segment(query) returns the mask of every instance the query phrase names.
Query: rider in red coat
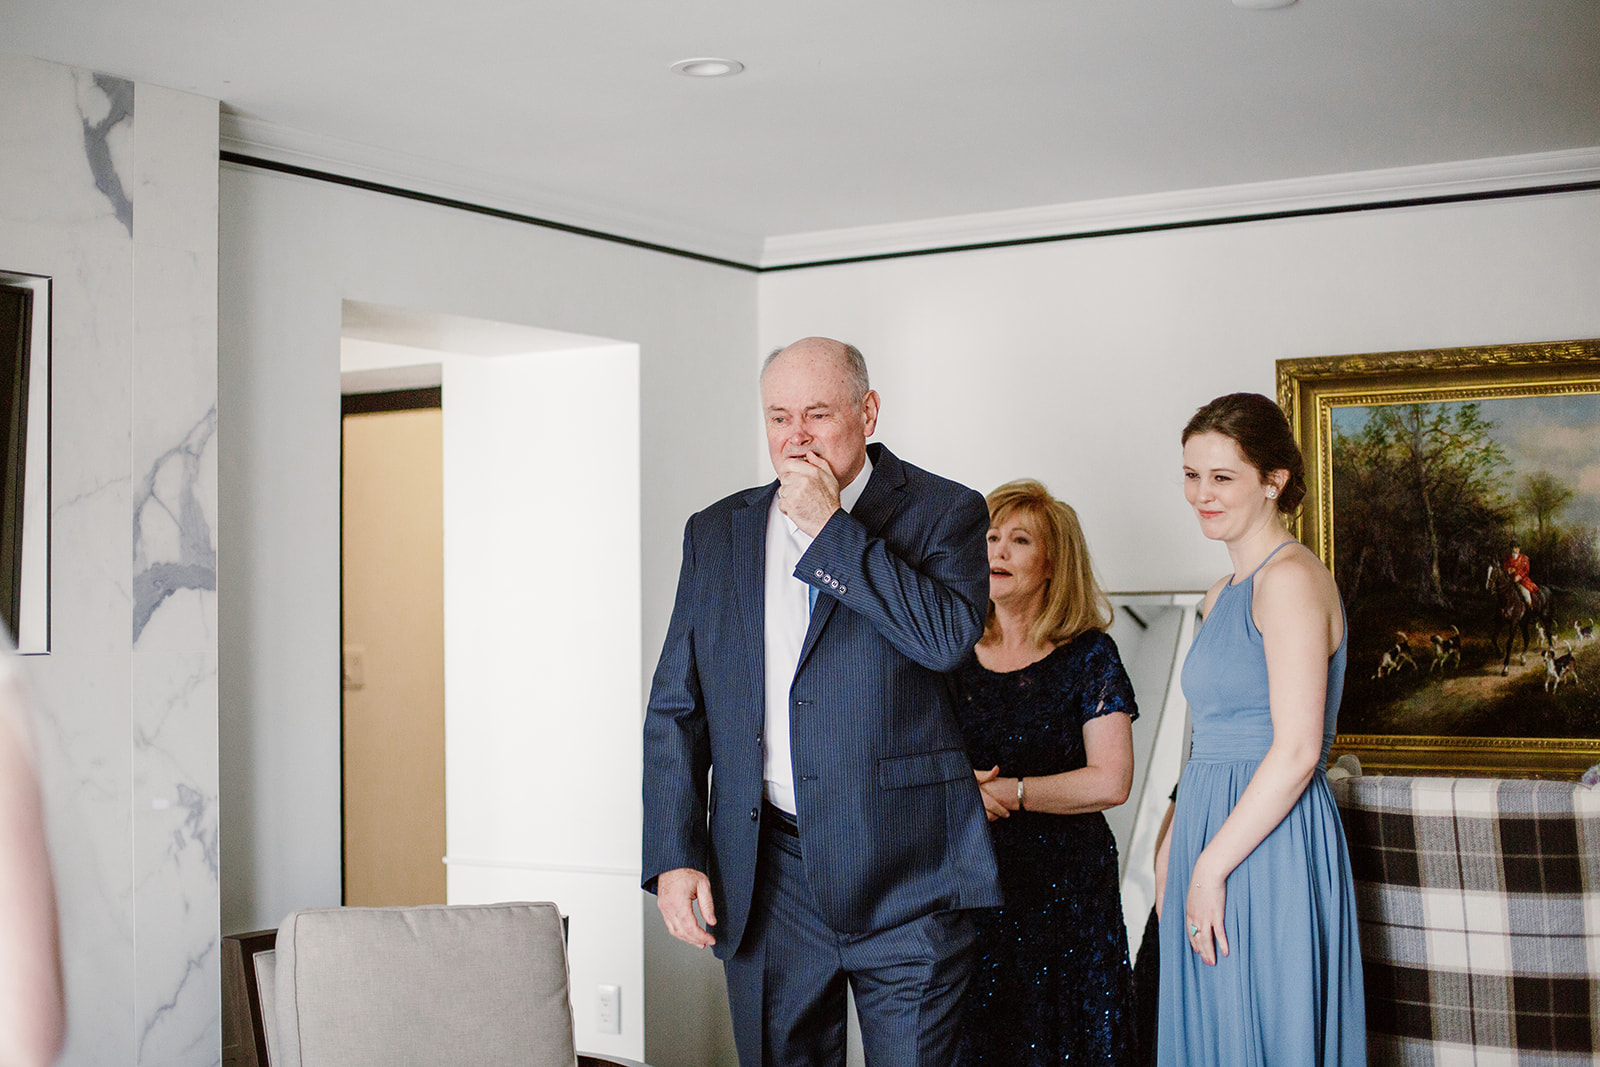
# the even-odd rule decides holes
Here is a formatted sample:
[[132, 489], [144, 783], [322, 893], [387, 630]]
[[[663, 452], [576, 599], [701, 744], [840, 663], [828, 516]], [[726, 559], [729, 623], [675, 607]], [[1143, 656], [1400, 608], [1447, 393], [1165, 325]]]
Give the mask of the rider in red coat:
[[1520, 552], [1520, 546], [1512, 545], [1509, 556], [1502, 564], [1505, 571], [1516, 581], [1520, 593], [1527, 604], [1531, 607], [1533, 594], [1537, 591], [1537, 586], [1529, 577], [1530, 566], [1528, 558]]

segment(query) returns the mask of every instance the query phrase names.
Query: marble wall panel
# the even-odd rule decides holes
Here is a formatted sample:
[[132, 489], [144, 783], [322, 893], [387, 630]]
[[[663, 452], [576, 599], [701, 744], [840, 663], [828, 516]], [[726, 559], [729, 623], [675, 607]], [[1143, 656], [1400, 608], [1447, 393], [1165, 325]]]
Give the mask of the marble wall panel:
[[[134, 236], [141, 246], [156, 246], [195, 252], [214, 260], [217, 253], [218, 201], [218, 101], [146, 84], [139, 84], [135, 90], [140, 118], [134, 155], [133, 200], [138, 206]], [[214, 288], [208, 304], [214, 309], [216, 302]]]
[[132, 387], [133, 553], [133, 637], [139, 648], [197, 651], [216, 649], [216, 374], [216, 256], [148, 246], [141, 241], [136, 252]]
[[220, 1055], [216, 560], [216, 255], [146, 244], [141, 233], [135, 255], [132, 390], [132, 497], [133, 778], [135, 908], [137, 931], [136, 1064], [154, 1067], [216, 1063]]
[[143, 1067], [209, 1064], [220, 1062], [220, 988], [216, 653], [135, 650], [132, 663], [133, 733], [134, 910], [137, 951], [135, 1062]]
[[53, 274], [52, 299], [51, 649], [55, 655], [100, 654], [125, 651], [131, 643], [127, 623], [132, 597], [127, 518], [130, 514], [132, 247], [126, 243], [102, 242], [70, 250], [66, 269]]
[[133, 1063], [135, 952], [131, 795], [130, 654], [125, 647], [120, 653], [35, 656], [24, 661], [35, 694], [41, 776], [57, 892], [68, 1015], [68, 1039], [61, 1065], [109, 1065]]
[[[52, 458], [51, 653], [27, 660], [39, 704], [41, 769], [60, 903], [69, 1023], [64, 1065], [210, 1065], [220, 1061], [216, 569], [216, 102], [33, 60], [0, 56], [0, 255], [0, 268], [52, 277]], [[135, 96], [143, 119], [135, 132]]]
[[94, 236], [132, 236], [132, 204], [124, 183], [132, 174], [134, 84], [126, 80], [22, 57], [0, 55], [0, 99], [8, 103], [0, 112], [0, 143], [7, 147], [0, 155], [0, 188], [6, 191], [0, 211], [5, 217], [40, 222]]

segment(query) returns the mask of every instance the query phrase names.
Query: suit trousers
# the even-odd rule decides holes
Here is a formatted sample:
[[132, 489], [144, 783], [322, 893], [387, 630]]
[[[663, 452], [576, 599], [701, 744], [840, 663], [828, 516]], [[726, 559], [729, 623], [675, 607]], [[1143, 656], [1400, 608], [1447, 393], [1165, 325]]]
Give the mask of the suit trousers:
[[764, 817], [751, 916], [738, 950], [725, 964], [734, 1035], [741, 1067], [844, 1067], [846, 1056], [846, 987], [853, 989], [868, 1067], [956, 1067], [964, 996], [976, 959], [977, 934], [970, 912], [963, 910], [936, 911], [889, 929], [861, 934], [840, 934], [829, 927], [818, 912], [806, 881], [802, 839], [777, 830]]

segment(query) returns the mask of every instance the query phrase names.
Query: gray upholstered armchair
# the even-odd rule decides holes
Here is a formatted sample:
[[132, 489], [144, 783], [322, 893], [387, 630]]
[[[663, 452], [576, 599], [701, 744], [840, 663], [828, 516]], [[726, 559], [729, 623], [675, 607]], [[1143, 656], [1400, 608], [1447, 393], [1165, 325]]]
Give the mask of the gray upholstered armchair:
[[644, 1067], [631, 1061], [576, 1054], [564, 933], [557, 906], [549, 903], [506, 903], [485, 905], [396, 908], [318, 908], [292, 912], [278, 930], [275, 954], [255, 956], [270, 1067], [360, 1067], [384, 1065], [522, 1065], [528, 1067], [595, 1067], [616, 1064]]

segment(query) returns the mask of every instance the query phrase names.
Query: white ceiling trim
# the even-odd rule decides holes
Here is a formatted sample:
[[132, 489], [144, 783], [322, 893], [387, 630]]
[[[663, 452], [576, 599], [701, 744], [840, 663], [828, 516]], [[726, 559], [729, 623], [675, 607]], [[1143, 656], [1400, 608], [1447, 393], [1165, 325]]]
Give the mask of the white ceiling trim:
[[1600, 181], [1600, 147], [1170, 192], [771, 237], [765, 241], [759, 266], [767, 268], [1003, 242], [1055, 237], [1402, 200], [1437, 198]]
[[677, 224], [632, 213], [617, 207], [560, 196], [511, 180], [446, 163], [315, 134], [223, 111], [220, 121], [219, 144], [223, 151], [522, 215], [605, 234], [753, 266], [762, 248], [758, 237]]

